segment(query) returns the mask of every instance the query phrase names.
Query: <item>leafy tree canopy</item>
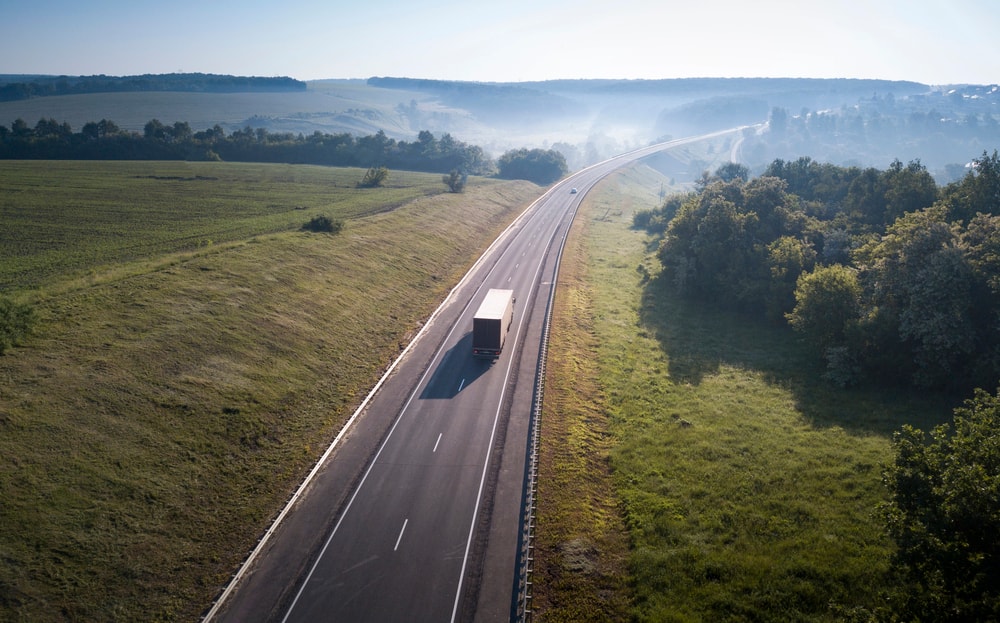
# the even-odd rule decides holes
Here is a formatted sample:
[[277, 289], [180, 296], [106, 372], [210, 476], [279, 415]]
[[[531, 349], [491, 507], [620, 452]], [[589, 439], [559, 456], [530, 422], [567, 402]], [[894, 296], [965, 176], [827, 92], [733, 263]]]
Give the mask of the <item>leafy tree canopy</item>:
[[568, 167], [564, 156], [559, 152], [554, 150], [530, 149], [523, 148], [518, 150], [512, 150], [505, 153], [498, 159], [498, 177], [505, 179], [524, 179], [540, 185], [548, 185], [560, 179], [568, 173]]
[[997, 621], [1000, 617], [1000, 441], [1000, 392], [996, 397], [978, 389], [964, 407], [955, 410], [954, 427], [942, 425], [933, 430], [928, 444], [921, 430], [906, 425], [893, 439], [895, 460], [883, 475], [890, 498], [883, 511], [889, 533], [898, 545], [893, 568], [903, 582], [894, 596], [894, 620], [956, 621]]
[[664, 268], [663, 275], [680, 293], [793, 327], [827, 364], [827, 377], [841, 384], [867, 381], [965, 393], [976, 387], [993, 386], [1000, 373], [1000, 158], [984, 154], [963, 180], [940, 190], [920, 162], [894, 162], [884, 171], [822, 165], [805, 158], [792, 162], [774, 161], [759, 178], [744, 179], [737, 167], [723, 167], [714, 174], [703, 174], [697, 193], [669, 198], [661, 208], [637, 215], [634, 224], [663, 235], [657, 255]]

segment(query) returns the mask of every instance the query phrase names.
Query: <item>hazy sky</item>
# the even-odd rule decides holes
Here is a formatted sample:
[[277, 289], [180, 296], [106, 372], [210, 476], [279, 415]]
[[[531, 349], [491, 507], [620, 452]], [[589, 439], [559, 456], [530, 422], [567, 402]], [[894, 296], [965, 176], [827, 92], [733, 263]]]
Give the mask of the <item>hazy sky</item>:
[[238, 1], [196, 0], [0, 0], [0, 72], [79, 75], [195, 72], [316, 79], [386, 76], [484, 81], [521, 81], [568, 78], [790, 77], [899, 79], [934, 84], [963, 83], [992, 84], [1000, 81], [1000, 0], [738, 0], [571, 0], [330, 0]]

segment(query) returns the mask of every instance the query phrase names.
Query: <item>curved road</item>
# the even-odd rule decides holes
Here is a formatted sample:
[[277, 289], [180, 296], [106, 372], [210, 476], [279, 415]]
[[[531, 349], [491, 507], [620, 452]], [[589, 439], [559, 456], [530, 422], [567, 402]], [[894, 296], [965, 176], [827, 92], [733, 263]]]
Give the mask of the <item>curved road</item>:
[[[556, 276], [559, 252], [582, 196], [605, 175], [648, 154], [733, 132], [739, 129], [660, 144], [629, 153], [583, 170], [553, 187], [531, 206], [504, 232], [458, 285], [356, 413], [207, 616], [205, 620], [308, 622], [320, 621], [389, 622], [506, 621], [515, 613], [521, 509], [524, 497], [529, 420], [535, 395], [542, 331]], [[492, 363], [471, 358], [471, 318], [489, 288], [513, 289], [516, 297], [514, 320], [502, 355]]]

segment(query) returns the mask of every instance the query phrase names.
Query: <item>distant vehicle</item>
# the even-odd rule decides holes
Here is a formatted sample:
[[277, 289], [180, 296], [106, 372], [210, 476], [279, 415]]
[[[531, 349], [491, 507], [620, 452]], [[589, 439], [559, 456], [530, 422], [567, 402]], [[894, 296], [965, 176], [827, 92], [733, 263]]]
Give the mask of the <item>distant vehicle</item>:
[[511, 327], [513, 315], [514, 295], [513, 290], [495, 289], [490, 289], [475, 315], [473, 319], [473, 357], [496, 359], [501, 354], [507, 334]]
[[579, 190], [575, 187], [573, 187], [570, 192], [572, 194], [576, 194], [578, 191]]

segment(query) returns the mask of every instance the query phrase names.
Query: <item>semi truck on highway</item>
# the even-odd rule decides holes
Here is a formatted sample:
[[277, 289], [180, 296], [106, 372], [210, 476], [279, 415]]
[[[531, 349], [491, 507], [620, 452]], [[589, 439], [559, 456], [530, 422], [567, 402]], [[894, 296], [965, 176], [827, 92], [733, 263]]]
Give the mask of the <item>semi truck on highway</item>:
[[475, 315], [473, 319], [473, 357], [496, 359], [501, 354], [507, 334], [512, 324], [514, 299], [513, 290], [495, 289], [490, 289]]

